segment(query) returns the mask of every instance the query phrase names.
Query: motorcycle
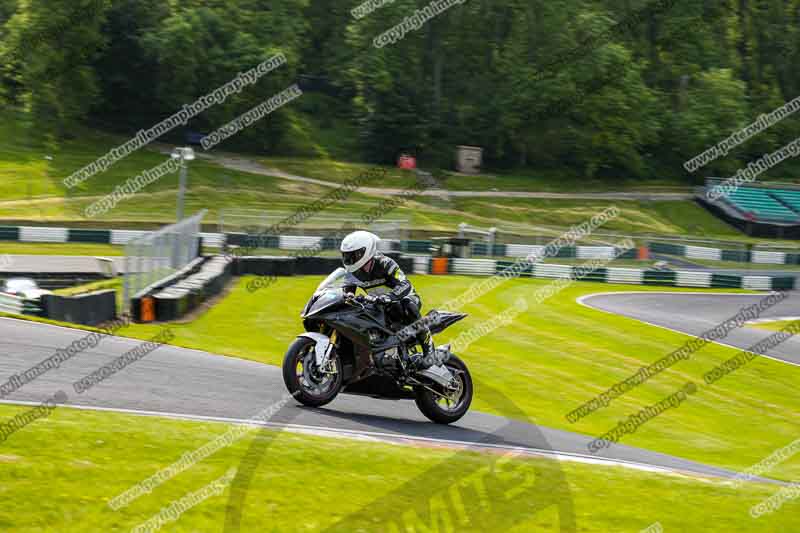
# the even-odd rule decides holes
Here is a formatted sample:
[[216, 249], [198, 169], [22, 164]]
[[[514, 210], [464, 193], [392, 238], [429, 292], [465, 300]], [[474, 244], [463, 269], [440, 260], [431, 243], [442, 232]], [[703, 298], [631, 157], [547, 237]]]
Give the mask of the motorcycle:
[[[461, 419], [469, 409], [473, 394], [472, 380], [466, 364], [452, 352], [449, 345], [436, 348], [428, 368], [420, 369], [412, 363], [419, 354], [415, 336], [418, 323], [407, 326], [395, 322], [373, 296], [355, 296], [345, 291], [345, 287], [362, 286], [361, 282], [340, 267], [319, 285], [301, 314], [305, 331], [290, 345], [283, 362], [283, 379], [288, 390], [301, 404], [317, 408], [332, 401], [341, 393], [370, 396], [374, 398], [396, 400], [413, 399], [421, 412], [434, 423], [449, 424]], [[433, 335], [468, 316], [462, 313], [453, 313], [433, 310], [421, 319]]]

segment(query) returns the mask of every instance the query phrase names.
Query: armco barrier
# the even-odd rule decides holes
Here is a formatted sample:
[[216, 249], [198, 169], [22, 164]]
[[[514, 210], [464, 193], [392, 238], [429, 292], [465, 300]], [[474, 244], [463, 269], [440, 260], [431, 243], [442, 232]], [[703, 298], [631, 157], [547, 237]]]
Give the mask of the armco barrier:
[[68, 236], [68, 230], [65, 228], [31, 227], [23, 226], [19, 228], [19, 240], [22, 242], [38, 242], [59, 243], [63, 243], [67, 242]]
[[680, 271], [676, 273], [675, 285], [683, 287], [711, 287], [712, 281], [712, 273], [705, 271]]
[[642, 272], [644, 273], [643, 284], [648, 285], [676, 285], [677, 275], [674, 271], [666, 271], [646, 270]]
[[713, 248], [696, 246], [687, 246], [685, 248], [685, 257], [692, 259], [699, 259], [720, 261], [722, 258], [722, 250]]
[[625, 268], [606, 268], [606, 280], [608, 283], [629, 284], [642, 284], [644, 279], [644, 273], [641, 269]]
[[721, 261], [750, 263], [752, 258], [750, 251], [736, 250], [722, 250], [721, 255]]
[[[509, 261], [500, 261], [496, 261], [496, 273], [500, 273], [504, 271], [516, 263]], [[534, 266], [531, 262], [530, 264], [525, 264], [522, 268], [521, 266], [519, 271], [523, 274], [521, 275], [526, 275], [530, 276], [533, 270]]]
[[413, 256], [412, 269], [408, 271], [419, 274], [430, 274], [430, 258], [427, 256]]
[[[800, 252], [791, 253], [756, 250], [728, 250], [709, 247], [652, 241], [640, 250], [632, 249], [616, 255], [620, 259], [638, 259], [642, 252], [672, 255], [691, 259], [738, 262], [743, 263], [800, 265]], [[122, 245], [148, 232], [135, 230], [78, 229], [21, 226], [0, 226], [0, 240], [35, 242], [77, 242]], [[214, 248], [233, 247], [296, 250], [314, 248], [320, 250], [336, 250], [340, 242], [339, 238], [320, 236], [298, 236], [249, 234], [245, 233], [205, 233], [201, 234], [203, 245]], [[545, 246], [520, 244], [495, 244], [491, 247], [485, 242], [472, 242], [470, 254], [474, 257], [526, 257], [542, 251]], [[555, 258], [605, 258], [609, 253], [609, 246], [566, 246], [559, 249]], [[381, 251], [395, 250], [410, 254], [429, 254], [434, 242], [430, 240], [383, 241]], [[647, 241], [654, 237], [642, 237]]]
[[[576, 266], [538, 263], [518, 272], [520, 276], [549, 279], [577, 279], [604, 283], [705, 288], [731, 288], [757, 290], [792, 290], [796, 288], [796, 279], [790, 276], [741, 276], [697, 270], [687, 271], [665, 271], [628, 268], [604, 267], [589, 271]], [[500, 275], [515, 263], [509, 261], [499, 261], [490, 259], [434, 258], [427, 256], [405, 256], [397, 259], [404, 271], [416, 274], [487, 276]], [[299, 275], [326, 275], [339, 266], [338, 259], [305, 258], [301, 261], [295, 258], [279, 257], [243, 257], [236, 260], [234, 271], [236, 275], [284, 276]], [[298, 268], [300, 262], [304, 265]]]
[[796, 253], [779, 252], [762, 250], [729, 250], [707, 247], [651, 242], [648, 247], [651, 253], [672, 255], [689, 259], [720, 261], [759, 264], [784, 264], [791, 265], [800, 264], [800, 254]]
[[[247, 275], [270, 276], [317, 275], [326, 276], [342, 266], [340, 258], [304, 257], [260, 256], [236, 257], [234, 262], [233, 274], [238, 276]], [[386, 253], [385, 255], [395, 260], [403, 271], [407, 273], [418, 272], [414, 257], [406, 256], [396, 253]], [[430, 259], [426, 256], [419, 259], [427, 265]]]
[[295, 269], [296, 263], [295, 258], [288, 257], [246, 256], [244, 257], [237, 257], [234, 262], [234, 274], [238, 276], [246, 275], [269, 276], [290, 276], [295, 275]]
[[244, 233], [229, 233], [227, 236], [227, 245], [232, 246], [254, 249], [258, 248], [271, 249], [278, 249], [280, 245], [280, 237], [273, 235], [251, 235]]
[[74, 242], [97, 243], [107, 244], [111, 242], [111, 230], [97, 230], [75, 229], [70, 229], [69, 228], [67, 242]]
[[0, 311], [14, 314], [41, 315], [41, 307], [36, 302], [0, 292]]
[[588, 271], [582, 275], [581, 280], [583, 281], [587, 281], [606, 282], [608, 275], [608, 269], [604, 268], [599, 268], [592, 270]]
[[[684, 287], [717, 288], [732, 288], [756, 290], [795, 290], [796, 286], [796, 278], [792, 276], [760, 276], [720, 274], [701, 270], [675, 271], [649, 270], [611, 267], [599, 268], [590, 272], [575, 266], [538, 263], [519, 272], [519, 276], [549, 279], [577, 279], [607, 283]], [[427, 265], [422, 257], [415, 257], [413, 273], [436, 273], [432, 268], [433, 261], [446, 261], [445, 266], [438, 266], [442, 273], [461, 275], [501, 275], [515, 263], [508, 261], [498, 261], [486, 259], [429, 259]]]
[[767, 291], [772, 289], [772, 278], [765, 276], [744, 276], [742, 280], [742, 288], [746, 289], [755, 290], [767, 290]]
[[116, 290], [105, 290], [86, 294], [74, 296], [44, 295], [42, 301], [43, 316], [55, 320], [85, 325], [94, 326], [115, 319], [117, 315], [117, 307]]
[[[557, 249], [557, 253], [551, 257], [560, 258], [601, 259], [612, 257], [631, 259], [636, 259], [638, 254], [636, 249], [622, 251], [611, 246], [566, 246]], [[542, 245], [500, 244], [494, 245], [493, 254], [488, 254], [489, 248], [485, 243], [472, 243], [471, 256], [488, 256], [522, 258], [534, 256], [544, 253], [546, 247]]]
[[125, 245], [130, 241], [142, 237], [151, 232], [138, 230], [110, 230], [110, 244], [117, 245]]
[[[0, 240], [27, 242], [68, 243], [73, 242], [124, 245], [133, 239], [141, 237], [149, 233], [148, 231], [136, 230], [81, 229], [67, 228], [16, 226], [0, 226]], [[225, 246], [227, 236], [222, 233], [211, 233], [201, 232], [201, 236], [205, 245], [210, 247], [221, 248]]]
[[335, 258], [308, 257], [297, 257], [295, 260], [295, 275], [328, 275], [343, 265], [341, 259]]
[[[742, 284], [742, 277], [734, 275], [715, 273], [712, 276], [712, 287], [719, 288], [741, 288]], [[789, 278], [793, 282], [794, 278]], [[779, 277], [774, 279], [780, 279]]]
[[0, 226], [0, 240], [19, 241], [19, 228], [17, 227]]
[[[491, 275], [495, 273], [496, 269], [496, 261], [485, 259], [450, 259], [450, 271], [463, 273], [473, 275]], [[439, 273], [434, 270], [434, 273]]]
[[793, 290], [798, 287], [795, 286], [796, 282], [796, 278], [790, 277], [772, 277], [772, 290]]

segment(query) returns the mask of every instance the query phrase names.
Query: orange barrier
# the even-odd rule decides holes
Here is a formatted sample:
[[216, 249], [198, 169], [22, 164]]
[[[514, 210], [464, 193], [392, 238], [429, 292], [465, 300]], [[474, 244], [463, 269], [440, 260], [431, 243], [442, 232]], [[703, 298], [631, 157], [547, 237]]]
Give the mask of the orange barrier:
[[444, 275], [448, 274], [448, 258], [433, 258], [431, 265], [431, 273], [438, 275]]
[[140, 316], [142, 322], [153, 322], [155, 319], [155, 302], [153, 297], [146, 297], [141, 299]]
[[649, 260], [649, 247], [647, 246], [641, 246], [638, 250], [638, 254], [637, 259], [640, 260]]

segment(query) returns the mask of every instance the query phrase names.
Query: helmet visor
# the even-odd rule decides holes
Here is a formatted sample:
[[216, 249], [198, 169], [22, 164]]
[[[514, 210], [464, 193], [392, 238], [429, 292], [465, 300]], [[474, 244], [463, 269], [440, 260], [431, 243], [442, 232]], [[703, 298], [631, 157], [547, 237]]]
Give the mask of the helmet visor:
[[350, 266], [356, 263], [363, 258], [366, 252], [366, 248], [361, 248], [354, 251], [346, 252], [342, 252], [342, 258], [344, 266]]

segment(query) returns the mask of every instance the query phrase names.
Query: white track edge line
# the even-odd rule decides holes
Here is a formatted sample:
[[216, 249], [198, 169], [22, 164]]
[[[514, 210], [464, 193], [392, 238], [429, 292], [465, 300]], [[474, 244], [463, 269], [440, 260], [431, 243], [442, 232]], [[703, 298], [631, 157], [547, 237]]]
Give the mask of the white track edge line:
[[[699, 338], [697, 335], [637, 318], [617, 313], [589, 305], [583, 301], [595, 296], [621, 295], [632, 294], [661, 294], [700, 295], [707, 296], [711, 295], [750, 296], [758, 296], [758, 295], [730, 293], [705, 293], [701, 292], [693, 293], [633, 291], [629, 292], [621, 291], [616, 292], [598, 293], [582, 296], [576, 299], [577, 303], [589, 309], [620, 317], [631, 319], [648, 325], [695, 338]], [[783, 359], [766, 354], [756, 354], [762, 357], [786, 364], [800, 367], [800, 363]], [[712, 340], [710, 342], [739, 351], [746, 351], [743, 348], [722, 342]]]
[[[294, 433], [323, 432], [344, 437], [373, 437], [394, 442], [404, 440], [456, 446], [475, 449], [489, 449], [509, 451], [573, 461], [596, 463], [658, 473], [685, 475], [701, 478], [712, 478], [727, 481], [726, 477], [717, 473], [709, 472], [699, 472], [685, 469], [654, 465], [630, 460], [602, 457], [572, 452], [562, 452], [537, 448], [473, 442], [398, 434], [335, 428], [324, 426], [313, 426], [297, 424], [285, 424], [274, 422], [263, 422], [244, 419], [169, 412], [75, 404], [63, 404], [58, 406], [79, 410], [106, 412], [207, 422], [217, 422], [231, 424], [238, 424], [287, 430]], [[42, 402], [5, 400], [0, 400], [0, 404], [15, 405], [38, 406]], [[718, 467], [696, 463], [704, 467], [713, 469]]]

